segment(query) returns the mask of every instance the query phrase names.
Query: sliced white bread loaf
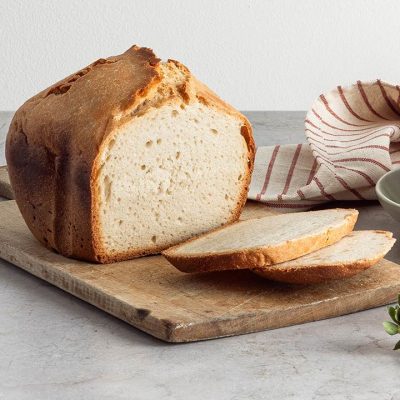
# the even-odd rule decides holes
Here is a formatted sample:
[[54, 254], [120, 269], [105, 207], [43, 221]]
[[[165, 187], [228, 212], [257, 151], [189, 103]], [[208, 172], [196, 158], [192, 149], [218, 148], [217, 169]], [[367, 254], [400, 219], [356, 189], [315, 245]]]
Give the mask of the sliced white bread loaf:
[[383, 231], [354, 231], [336, 243], [314, 252], [293, 260], [270, 266], [252, 270], [259, 275], [268, 279], [283, 282], [301, 284], [321, 283], [329, 280], [346, 278], [354, 275], [374, 265], [385, 256], [392, 247], [396, 240], [392, 238], [392, 233]]
[[98, 262], [109, 262], [157, 253], [166, 248], [194, 236], [237, 220], [246, 199], [253, 166], [255, 148], [250, 124], [246, 118], [195, 78], [185, 66], [173, 59], [162, 63], [150, 49], [134, 46], [121, 55], [99, 60], [31, 98], [16, 112], [7, 137], [6, 154], [11, 181], [17, 203], [28, 226], [36, 238], [48, 247], [66, 256]]
[[239, 222], [227, 227], [221, 228], [168, 249], [162, 253], [175, 267], [184, 272], [201, 272], [218, 270], [255, 268], [278, 263], [294, 259], [337, 242], [352, 231], [358, 216], [358, 211], [353, 209], [331, 209], [325, 210], [271, 216]]

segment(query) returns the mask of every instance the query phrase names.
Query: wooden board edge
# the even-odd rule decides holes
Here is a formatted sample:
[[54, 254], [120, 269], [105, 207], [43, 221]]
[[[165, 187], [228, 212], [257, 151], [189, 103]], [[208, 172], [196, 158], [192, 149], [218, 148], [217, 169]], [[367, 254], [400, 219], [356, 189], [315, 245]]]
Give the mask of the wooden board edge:
[[[215, 321], [195, 324], [188, 326], [174, 326], [169, 342], [180, 343], [207, 340], [259, 332], [287, 327], [346, 315], [390, 304], [395, 302], [400, 291], [400, 281], [398, 284], [384, 287], [371, 289], [361, 293], [347, 295], [347, 300], [352, 299], [351, 306], [342, 301], [344, 296], [325, 301], [323, 305], [323, 309], [318, 311], [318, 317], [315, 313], [313, 304], [299, 306], [299, 312], [293, 311], [290, 317], [280, 313], [265, 315], [265, 319], [259, 315], [244, 315], [240, 317], [231, 318], [232, 327], [226, 328], [227, 321], [229, 322], [229, 318], [220, 319], [221, 324]], [[240, 326], [235, 327], [235, 322], [239, 320]], [[207, 332], [207, 337], [200, 332]], [[294, 314], [298, 318], [293, 318]], [[247, 329], [242, 328], [247, 325]]]
[[12, 200], [16, 197], [14, 197], [14, 193], [9, 179], [7, 166], [0, 166], [0, 197], [3, 197], [8, 200]]

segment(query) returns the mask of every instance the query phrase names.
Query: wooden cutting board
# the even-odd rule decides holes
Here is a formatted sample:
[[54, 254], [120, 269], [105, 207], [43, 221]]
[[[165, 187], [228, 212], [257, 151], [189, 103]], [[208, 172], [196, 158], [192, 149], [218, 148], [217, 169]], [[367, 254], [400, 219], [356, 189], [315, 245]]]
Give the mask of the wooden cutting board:
[[[97, 265], [65, 258], [48, 250], [35, 240], [26, 226], [14, 201], [0, 202], [0, 257], [99, 308], [160, 339], [170, 342], [185, 342], [215, 338], [277, 328], [337, 316], [393, 302], [400, 291], [400, 266], [385, 260], [369, 270], [348, 280], [306, 287], [293, 286], [269, 282], [247, 271], [231, 271], [192, 275], [182, 273], [175, 269], [161, 256], [144, 257], [139, 259], [107, 265]], [[244, 218], [262, 216], [271, 212], [266, 207], [257, 203], [249, 203], [246, 207]]]

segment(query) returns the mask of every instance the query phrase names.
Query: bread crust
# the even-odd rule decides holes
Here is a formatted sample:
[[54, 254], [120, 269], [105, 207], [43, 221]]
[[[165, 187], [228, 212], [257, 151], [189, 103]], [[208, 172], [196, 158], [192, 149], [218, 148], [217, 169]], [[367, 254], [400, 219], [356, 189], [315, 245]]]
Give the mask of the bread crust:
[[[98, 214], [98, 196], [95, 183], [100, 166], [99, 156], [107, 143], [119, 127], [144, 113], [149, 107], [160, 106], [164, 103], [153, 105], [149, 100], [162, 81], [160, 62], [151, 49], [134, 46], [121, 55], [99, 60], [41, 92], [23, 104], [15, 114], [10, 126], [6, 142], [6, 157], [11, 182], [18, 206], [25, 221], [36, 238], [46, 246], [66, 256], [101, 263], [117, 261], [160, 252], [161, 247], [134, 250], [111, 255], [102, 247]], [[171, 90], [171, 95], [163, 97], [163, 102], [177, 100], [187, 103], [204, 100], [210, 106], [240, 118], [243, 123], [242, 133], [248, 146], [248, 169], [239, 201], [230, 222], [237, 220], [246, 200], [254, 161], [255, 147], [250, 123], [244, 116], [223, 102], [190, 74], [188, 69], [176, 61], [169, 61], [179, 67], [186, 75], [185, 85], [178, 92]]]
[[345, 279], [357, 274], [362, 271], [371, 267], [380, 261], [384, 256], [380, 256], [373, 259], [365, 260], [361, 260], [351, 264], [334, 264], [327, 266], [316, 266], [312, 268], [300, 268], [297, 270], [274, 270], [273, 268], [267, 269], [257, 269], [251, 270], [258, 275], [269, 280], [279, 281], [280, 282], [305, 285], [310, 284], [314, 284], [326, 282], [332, 280]]
[[[254, 269], [253, 272], [262, 277], [267, 279], [286, 283], [299, 284], [304, 285], [322, 283], [332, 280], [346, 279], [359, 273], [377, 264], [387, 253], [391, 249], [389, 248], [386, 252], [379, 254], [372, 258], [364, 259], [359, 259], [350, 263], [335, 263], [327, 265], [319, 265], [307, 266], [309, 265], [296, 266], [296, 268], [285, 268], [272, 265], [268, 268], [262, 268]], [[392, 245], [396, 242], [392, 237], [392, 233], [390, 232], [375, 230], [376, 233], [384, 234], [388, 239], [392, 239]]]
[[[178, 269], [183, 272], [191, 273], [215, 271], [239, 269], [254, 269], [291, 260], [320, 249], [335, 243], [352, 231], [357, 220], [358, 213], [355, 209], [354, 212], [346, 216], [345, 223], [336, 229], [329, 230], [322, 235], [315, 235], [293, 241], [288, 241], [277, 246], [272, 246], [260, 247], [256, 249], [251, 249], [213, 254], [208, 252], [201, 255], [184, 256], [176, 254], [176, 250], [180, 245], [174, 246], [162, 252], [166, 259]], [[197, 239], [199, 237], [188, 240], [186, 243]], [[209, 233], [200, 236], [204, 236]]]

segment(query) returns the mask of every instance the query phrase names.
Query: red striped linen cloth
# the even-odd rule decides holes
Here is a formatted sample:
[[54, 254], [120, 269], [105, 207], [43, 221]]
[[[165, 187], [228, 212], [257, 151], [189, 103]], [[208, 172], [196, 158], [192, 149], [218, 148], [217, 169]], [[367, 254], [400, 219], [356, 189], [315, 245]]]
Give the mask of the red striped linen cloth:
[[330, 92], [319, 96], [306, 116], [305, 123], [305, 135], [308, 143], [259, 147], [256, 153], [255, 166], [248, 197], [285, 212], [305, 210], [319, 204], [334, 200], [369, 200], [376, 199], [374, 187], [378, 179], [384, 174], [392, 169], [400, 166], [400, 87], [379, 80], [372, 82], [360, 82], [348, 87], [339, 86]]

